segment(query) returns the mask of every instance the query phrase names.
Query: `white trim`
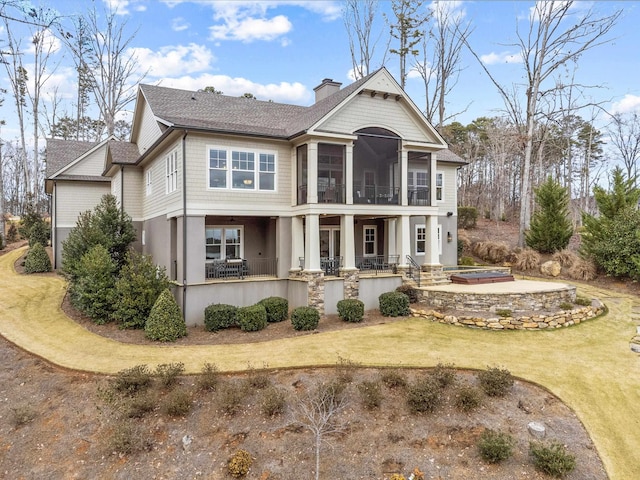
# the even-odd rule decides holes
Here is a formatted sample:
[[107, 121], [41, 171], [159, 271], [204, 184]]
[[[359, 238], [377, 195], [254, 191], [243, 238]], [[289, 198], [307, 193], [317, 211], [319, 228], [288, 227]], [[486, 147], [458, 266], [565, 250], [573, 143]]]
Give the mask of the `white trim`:
[[165, 168], [166, 190], [166, 194], [171, 194], [178, 190], [178, 150], [176, 149], [171, 152], [165, 157]]
[[[377, 225], [363, 225], [363, 237], [362, 235], [363, 243], [363, 257], [370, 257], [377, 256]], [[369, 229], [373, 230], [373, 253], [368, 253], [366, 248], [367, 244], [367, 230]]]
[[[227, 191], [269, 193], [277, 193], [278, 189], [278, 154], [277, 150], [244, 148], [235, 146], [226, 146], [211, 144], [206, 145], [206, 189], [210, 191], [218, 191], [223, 190]], [[253, 170], [241, 169], [233, 169], [233, 160], [233, 153], [252, 155]], [[210, 165], [210, 152], [214, 150], [225, 152], [225, 168], [212, 168]], [[234, 172], [240, 172], [253, 173], [253, 178], [247, 178], [242, 182], [249, 181], [246, 185], [251, 185], [251, 187], [243, 188], [233, 187], [233, 176]], [[210, 172], [213, 170], [225, 172], [225, 185], [222, 187], [212, 187], [210, 181]], [[273, 172], [265, 171], [260, 170], [260, 160], [261, 155], [273, 156], [273, 164], [274, 168]], [[273, 189], [260, 189], [260, 178], [261, 174], [273, 174]], [[241, 162], [245, 160], [236, 160], [236, 162]]]
[[[425, 224], [416, 224], [414, 231], [414, 254], [417, 256], [425, 256], [427, 251], [428, 242], [427, 241], [427, 232]], [[419, 235], [418, 231], [419, 229], [423, 230], [421, 242], [422, 240], [424, 243], [424, 250], [421, 252], [418, 251], [418, 247]]]
[[150, 196], [152, 193], [153, 188], [152, 187], [153, 181], [152, 168], [149, 168], [146, 173], [146, 177], [145, 175], [146, 181], [146, 196]]
[[[436, 202], [441, 203], [445, 201], [444, 199], [445, 195], [445, 175], [443, 171], [436, 171], [435, 180], [435, 194]], [[442, 185], [438, 186], [438, 179], [439, 175], [441, 178], [441, 184]], [[438, 189], [440, 189], [440, 197], [438, 200]]]
[[[224, 225], [205, 225], [205, 261], [210, 262], [217, 261], [226, 259], [226, 230], [240, 230], [240, 243], [239, 241], [240, 252], [239, 257], [244, 259], [244, 246], [245, 242], [244, 235], [244, 225], [237, 225], [228, 224]], [[212, 258], [207, 258], [206, 253], [207, 246], [215, 246], [215, 244], [208, 245], [206, 234], [208, 229], [218, 229], [222, 230], [221, 234], [220, 253], [220, 258], [216, 259]]]
[[442, 255], [443, 247], [442, 229], [442, 225], [441, 224], [437, 224], [437, 235], [438, 255], [440, 256]]

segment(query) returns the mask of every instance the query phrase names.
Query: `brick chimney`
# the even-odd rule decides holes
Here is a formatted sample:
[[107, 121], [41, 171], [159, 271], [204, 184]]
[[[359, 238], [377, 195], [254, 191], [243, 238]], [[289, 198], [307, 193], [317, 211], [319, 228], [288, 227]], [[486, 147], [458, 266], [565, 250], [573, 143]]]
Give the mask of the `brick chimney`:
[[325, 78], [320, 85], [314, 88], [315, 94], [315, 101], [316, 103], [325, 98], [339, 91], [342, 83], [333, 81], [333, 79]]

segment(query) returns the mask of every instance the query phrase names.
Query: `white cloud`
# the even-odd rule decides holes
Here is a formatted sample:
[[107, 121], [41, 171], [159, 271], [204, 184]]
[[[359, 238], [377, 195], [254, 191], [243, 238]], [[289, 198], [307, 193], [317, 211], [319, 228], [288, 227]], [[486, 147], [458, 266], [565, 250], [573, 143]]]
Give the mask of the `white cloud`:
[[[42, 52], [52, 54], [57, 52], [61, 50], [62, 45], [60, 41], [50, 30], [46, 29], [41, 31], [37, 32], [37, 40], [41, 43]], [[27, 46], [26, 52], [32, 55], [35, 53], [35, 45], [34, 40], [36, 37], [32, 36], [26, 40]]]
[[504, 52], [498, 53], [492, 52], [489, 54], [481, 55], [480, 57], [481, 61], [487, 65], [490, 65], [504, 63], [510, 64], [515, 63], [522, 63], [522, 58], [520, 54], [513, 54], [509, 52]]
[[613, 102], [610, 113], [615, 114], [620, 113], [622, 114], [635, 112], [640, 113], [640, 96], [630, 94], [626, 94], [623, 99], [618, 102]]
[[272, 41], [287, 33], [292, 29], [292, 25], [288, 18], [282, 15], [279, 15], [270, 19], [249, 17], [245, 18], [227, 18], [224, 24], [210, 27], [211, 35], [211, 39], [216, 40], [238, 40], [247, 43], [258, 40]]
[[466, 17], [466, 11], [463, 7], [463, 1], [459, 0], [433, 0], [428, 6], [437, 22], [442, 21], [454, 24]]
[[108, 9], [118, 15], [126, 15], [130, 14], [129, 8], [132, 7], [135, 11], [140, 12], [146, 11], [147, 9], [146, 5], [139, 0], [102, 0]]
[[164, 78], [159, 82], [163, 86], [196, 91], [211, 86], [229, 96], [240, 96], [246, 93], [252, 93], [258, 100], [272, 100], [276, 102], [299, 104], [306, 104], [312, 97], [311, 92], [302, 84], [298, 82], [291, 83], [287, 82], [264, 84], [257, 83], [241, 77], [231, 77], [224, 75], [216, 75], [206, 73], [196, 77], [186, 76], [174, 78]]
[[173, 19], [172, 18], [171, 26], [172, 30], [178, 32], [186, 30], [190, 28], [190, 23], [185, 20], [185, 19], [181, 17], [177, 17]]
[[138, 48], [132, 49], [132, 52], [137, 59], [141, 71], [149, 71], [148, 76], [156, 78], [167, 77], [204, 71], [210, 68], [215, 59], [214, 55], [207, 47], [193, 43], [188, 44], [190, 45], [165, 46], [156, 51], [146, 48]]

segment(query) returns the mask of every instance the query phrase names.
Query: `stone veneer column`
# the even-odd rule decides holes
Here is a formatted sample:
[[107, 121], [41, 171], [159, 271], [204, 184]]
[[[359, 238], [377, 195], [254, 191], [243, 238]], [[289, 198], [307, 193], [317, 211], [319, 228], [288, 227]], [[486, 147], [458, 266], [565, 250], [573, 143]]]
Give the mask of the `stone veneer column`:
[[340, 273], [343, 280], [343, 297], [346, 299], [359, 299], [359, 275], [360, 271], [356, 268], [343, 268]]
[[322, 315], [324, 315], [325, 307], [325, 283], [324, 272], [320, 271], [313, 271], [303, 270], [300, 274], [300, 278], [307, 282], [308, 294], [308, 306], [315, 308]]

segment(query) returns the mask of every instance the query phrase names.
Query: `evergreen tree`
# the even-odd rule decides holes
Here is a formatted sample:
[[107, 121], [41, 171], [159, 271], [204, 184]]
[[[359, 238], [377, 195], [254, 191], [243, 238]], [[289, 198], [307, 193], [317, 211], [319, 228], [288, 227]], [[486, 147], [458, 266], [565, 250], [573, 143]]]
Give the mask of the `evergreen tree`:
[[160, 295], [152, 308], [144, 329], [146, 337], [154, 340], [166, 342], [172, 342], [187, 335], [187, 329], [180, 310], [175, 299], [169, 290], [165, 289]]
[[573, 227], [570, 220], [568, 211], [569, 199], [567, 190], [550, 177], [535, 190], [536, 203], [538, 207], [534, 214], [530, 225], [530, 229], [525, 236], [526, 245], [541, 253], [551, 253], [566, 248], [573, 233]]
[[73, 285], [73, 294], [71, 298], [75, 306], [91, 318], [95, 323], [102, 324], [109, 320], [114, 307], [114, 290], [116, 265], [106, 248], [99, 244], [92, 247], [81, 259], [79, 265], [79, 275], [77, 280]]

